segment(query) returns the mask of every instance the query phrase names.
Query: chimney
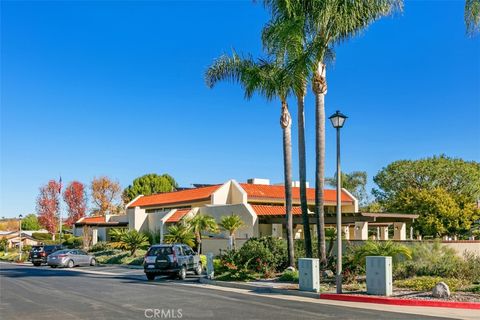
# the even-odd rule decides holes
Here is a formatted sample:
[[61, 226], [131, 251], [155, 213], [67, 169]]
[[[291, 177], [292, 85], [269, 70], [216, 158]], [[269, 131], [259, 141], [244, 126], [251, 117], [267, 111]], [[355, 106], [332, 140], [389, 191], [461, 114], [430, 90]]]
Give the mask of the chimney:
[[269, 179], [255, 178], [251, 178], [247, 180], [248, 185], [249, 184], [264, 185], [270, 185], [270, 181]]

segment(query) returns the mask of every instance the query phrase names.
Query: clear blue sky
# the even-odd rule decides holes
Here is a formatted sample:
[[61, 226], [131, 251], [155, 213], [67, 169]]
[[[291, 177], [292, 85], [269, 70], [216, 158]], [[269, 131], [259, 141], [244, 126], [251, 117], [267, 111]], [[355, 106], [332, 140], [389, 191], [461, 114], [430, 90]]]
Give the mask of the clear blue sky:
[[[217, 183], [233, 178], [241, 182], [251, 177], [269, 178], [274, 182], [282, 182], [281, 130], [279, 124], [280, 105], [276, 102], [268, 103], [260, 97], [246, 102], [239, 86], [227, 83], [210, 90], [204, 84], [203, 73], [215, 57], [234, 48], [240, 52], [261, 55], [260, 30], [269, 17], [261, 5], [250, 2], [182, 2], [178, 3], [146, 2], [33, 2], [1, 1], [1, 199], [0, 216], [11, 216], [33, 212], [39, 186], [61, 174], [65, 182], [75, 179], [88, 184], [94, 176], [106, 175], [118, 180], [124, 188], [136, 177], [146, 173], [170, 173], [183, 187], [195, 183]], [[335, 63], [328, 68], [327, 116], [339, 109], [350, 117], [343, 130], [343, 167], [344, 171], [365, 170], [371, 179], [381, 168], [398, 159], [415, 159], [442, 153], [480, 162], [480, 37], [466, 38], [463, 20], [463, 1], [407, 1], [403, 14], [377, 22], [361, 35], [339, 46]], [[306, 99], [308, 178], [313, 183], [314, 171], [314, 98], [310, 92]], [[326, 175], [333, 175], [335, 164], [335, 133], [327, 123]], [[297, 178], [297, 150], [294, 144], [294, 178]], [[291, 109], [296, 123], [295, 105], [292, 100]], [[295, 124], [293, 138], [296, 143]]]

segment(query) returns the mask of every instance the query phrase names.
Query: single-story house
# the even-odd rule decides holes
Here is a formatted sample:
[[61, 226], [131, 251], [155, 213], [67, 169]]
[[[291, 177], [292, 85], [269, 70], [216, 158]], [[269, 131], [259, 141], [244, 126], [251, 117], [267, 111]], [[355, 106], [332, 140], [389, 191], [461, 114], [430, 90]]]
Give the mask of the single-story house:
[[30, 246], [37, 245], [41, 244], [41, 241], [39, 241], [33, 238], [30, 234], [22, 232], [20, 238], [20, 233], [17, 231], [9, 231], [5, 232], [0, 232], [0, 240], [4, 238], [7, 240], [7, 247], [9, 248], [18, 247], [21, 240], [22, 246]]

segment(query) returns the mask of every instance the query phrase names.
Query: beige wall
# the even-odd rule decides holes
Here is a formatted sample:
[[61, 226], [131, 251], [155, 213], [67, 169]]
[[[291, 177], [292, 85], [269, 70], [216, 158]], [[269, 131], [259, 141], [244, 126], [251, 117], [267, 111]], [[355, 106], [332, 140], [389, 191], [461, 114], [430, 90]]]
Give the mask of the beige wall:
[[[224, 251], [228, 249], [229, 243], [229, 239], [208, 238], [206, 239], [202, 239], [202, 253], [205, 254], [211, 252], [215, 255], [219, 255], [220, 254], [220, 250]], [[240, 248], [247, 240], [248, 239], [237, 239], [235, 240], [236, 248]]]
[[148, 221], [147, 216], [148, 216], [145, 210], [146, 209], [142, 209], [139, 207], [135, 207], [133, 208], [128, 208], [127, 211], [129, 229], [134, 229], [138, 231], [143, 232], [148, 230]]
[[[246, 204], [235, 204], [233, 205], [221, 205], [217, 206], [213, 205], [202, 207], [199, 210], [199, 214], [208, 215], [213, 216], [218, 223], [220, 222], [222, 217], [234, 214], [239, 215], [244, 222], [245, 226], [236, 232], [236, 238], [245, 238], [254, 237], [258, 236], [258, 220], [250, 205]], [[224, 232], [222, 234], [226, 239], [229, 236]]]

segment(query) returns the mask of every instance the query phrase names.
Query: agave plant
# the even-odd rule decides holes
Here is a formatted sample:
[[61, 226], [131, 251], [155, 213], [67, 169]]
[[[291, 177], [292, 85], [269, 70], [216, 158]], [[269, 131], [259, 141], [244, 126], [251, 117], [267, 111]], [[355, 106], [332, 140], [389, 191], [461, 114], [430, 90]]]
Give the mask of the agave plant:
[[148, 238], [145, 234], [141, 233], [140, 233], [136, 230], [132, 229], [134, 230], [129, 230], [129, 231], [122, 234], [119, 242], [123, 244], [123, 246], [125, 249], [130, 251], [130, 255], [134, 257], [136, 250], [142, 247], [148, 246], [150, 244]]

